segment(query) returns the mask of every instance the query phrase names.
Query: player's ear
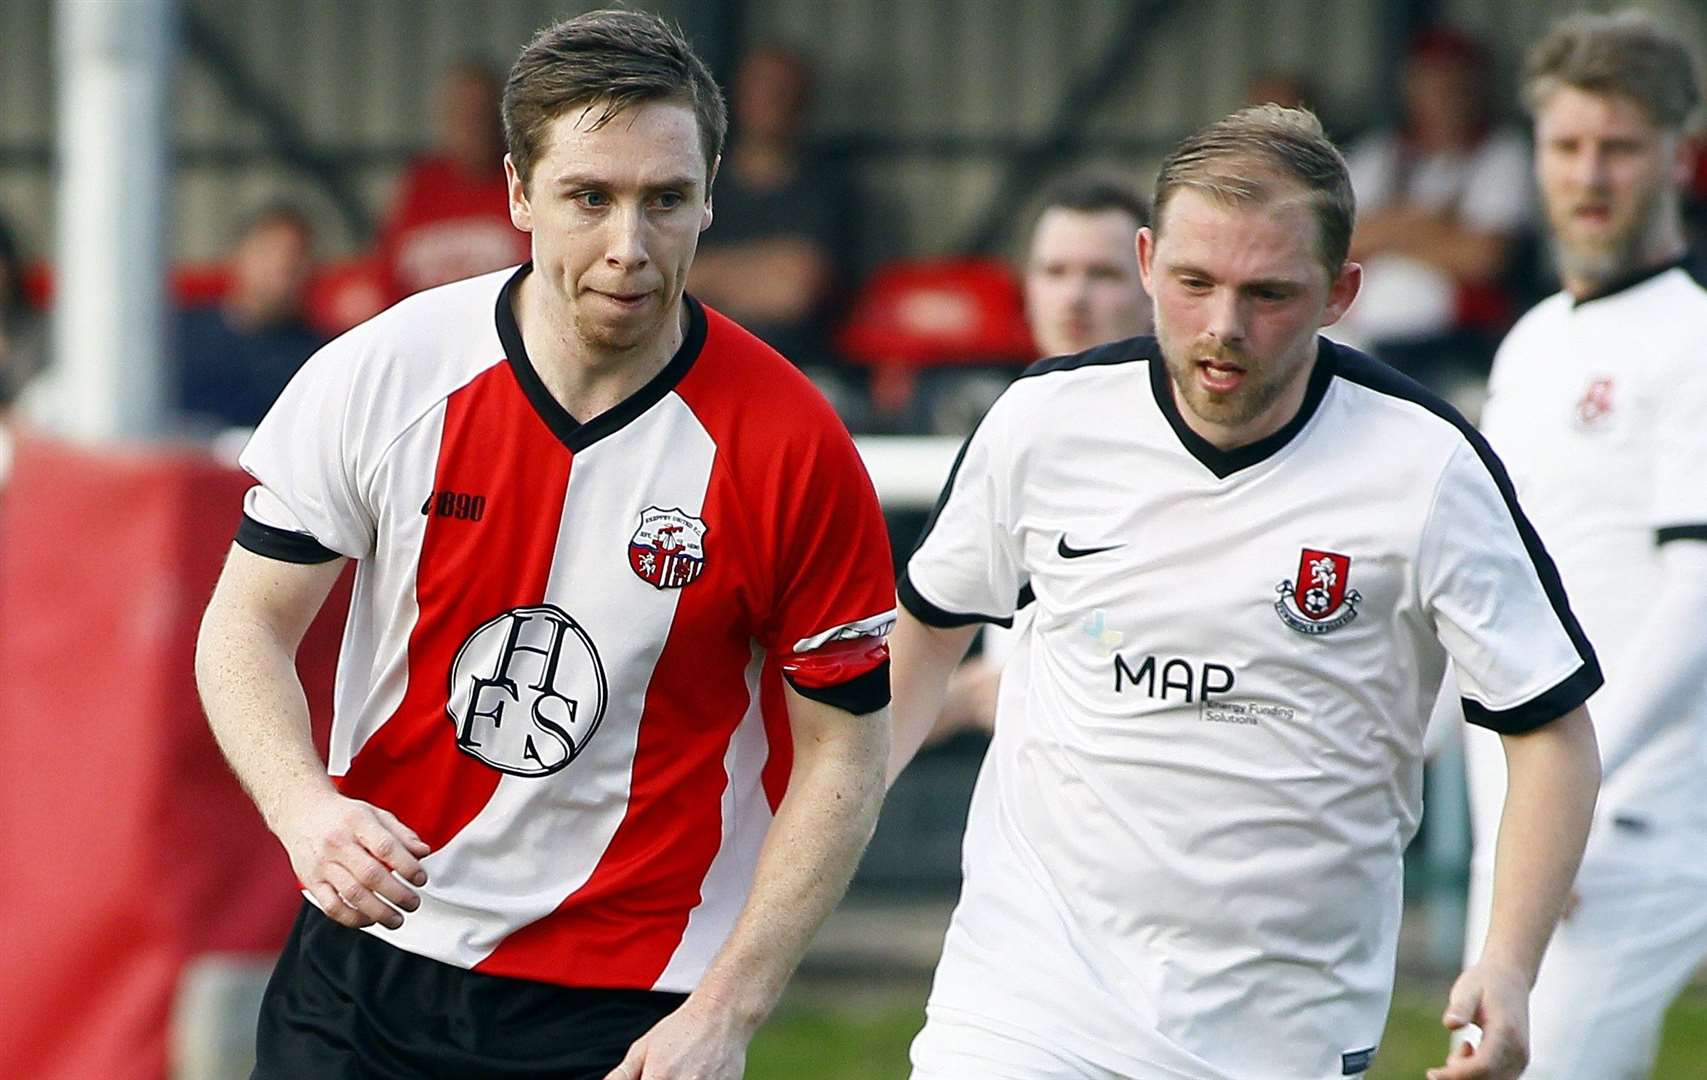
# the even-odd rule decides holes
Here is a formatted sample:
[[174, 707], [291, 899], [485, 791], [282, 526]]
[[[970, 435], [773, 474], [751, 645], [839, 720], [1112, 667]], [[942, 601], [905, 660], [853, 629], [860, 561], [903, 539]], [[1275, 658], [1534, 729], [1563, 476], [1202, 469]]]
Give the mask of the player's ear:
[[699, 231], [703, 232], [711, 226], [713, 219], [713, 194], [715, 181], [721, 162], [721, 154], [713, 160], [707, 178], [705, 204]]
[[1135, 240], [1136, 250], [1141, 279], [1145, 292], [1153, 297], [1155, 293], [1152, 283], [1153, 263], [1155, 244], [1155, 236], [1151, 227], [1145, 226], [1138, 230]]
[[1323, 313], [1321, 325], [1325, 327], [1336, 323], [1347, 311], [1356, 297], [1361, 285], [1362, 268], [1360, 264], [1349, 260], [1342, 263], [1338, 272], [1330, 283], [1330, 289], [1327, 302]]
[[503, 161], [507, 187], [509, 211], [512, 223], [519, 231], [532, 232], [531, 207], [527, 197], [525, 181], [519, 174], [511, 154], [505, 153]]

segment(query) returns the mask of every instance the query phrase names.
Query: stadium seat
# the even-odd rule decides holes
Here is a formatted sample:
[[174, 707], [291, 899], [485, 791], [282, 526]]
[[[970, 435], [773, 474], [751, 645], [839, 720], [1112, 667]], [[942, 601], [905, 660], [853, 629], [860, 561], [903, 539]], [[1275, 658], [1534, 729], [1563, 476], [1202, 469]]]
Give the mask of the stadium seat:
[[1004, 262], [987, 258], [894, 261], [875, 270], [855, 298], [836, 339], [838, 350], [851, 361], [872, 368], [872, 396], [881, 411], [898, 414], [910, 399], [915, 375], [920, 368], [954, 365], [1021, 364], [1033, 355], [1033, 345], [1025, 322], [1021, 283]]

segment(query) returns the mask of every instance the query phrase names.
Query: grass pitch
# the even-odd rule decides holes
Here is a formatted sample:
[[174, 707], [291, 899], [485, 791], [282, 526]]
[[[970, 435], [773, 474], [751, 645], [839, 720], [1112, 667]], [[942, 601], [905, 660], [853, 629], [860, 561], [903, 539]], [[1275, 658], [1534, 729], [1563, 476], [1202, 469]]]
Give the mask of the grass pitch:
[[[862, 992], [857, 1003], [837, 1006], [814, 994], [811, 1003], [787, 1000], [775, 1019], [753, 1040], [746, 1080], [894, 1080], [908, 1076], [907, 1048], [923, 1020], [923, 994], [915, 990], [884, 995]], [[1426, 1069], [1443, 1061], [1446, 1040], [1438, 1019], [1445, 1000], [1444, 986], [1437, 995], [1412, 988], [1399, 990], [1376, 1064], [1366, 1076], [1370, 1080], [1419, 1080]], [[1707, 989], [1697, 987], [1688, 992], [1669, 1012], [1653, 1077], [1668, 1080], [1707, 1080]]]

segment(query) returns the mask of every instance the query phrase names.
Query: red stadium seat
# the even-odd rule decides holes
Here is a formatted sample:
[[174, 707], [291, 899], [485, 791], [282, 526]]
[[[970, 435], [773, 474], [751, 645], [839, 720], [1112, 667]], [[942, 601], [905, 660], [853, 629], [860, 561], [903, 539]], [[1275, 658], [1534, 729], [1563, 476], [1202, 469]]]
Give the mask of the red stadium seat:
[[963, 364], [1019, 364], [1035, 355], [1025, 320], [1022, 290], [1016, 275], [1005, 263], [987, 257], [893, 262], [877, 269], [857, 295], [837, 338], [838, 348], [849, 360], [872, 368], [872, 396], [879, 409], [897, 413], [911, 394], [914, 373], [921, 367]]

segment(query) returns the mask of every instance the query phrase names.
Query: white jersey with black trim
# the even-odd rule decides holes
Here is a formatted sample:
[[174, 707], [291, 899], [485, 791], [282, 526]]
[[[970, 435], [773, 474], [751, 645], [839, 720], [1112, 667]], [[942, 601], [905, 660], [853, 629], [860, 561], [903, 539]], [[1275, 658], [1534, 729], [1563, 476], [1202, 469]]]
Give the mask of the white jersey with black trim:
[[[1645, 677], [1645, 657], [1631, 654], [1628, 644], [1656, 597], [1662, 547], [1674, 541], [1707, 542], [1707, 483], [1700, 472], [1707, 461], [1707, 259], [1697, 256], [1644, 271], [1579, 302], [1563, 292], [1547, 298], [1518, 321], [1497, 352], [1482, 429], [1510, 469], [1513, 482], [1559, 567], [1582, 623], [1599, 648], [1610, 686]], [[1636, 749], [1599, 794], [1602, 816], [1645, 830], [1662, 825], [1707, 830], [1707, 788], [1702, 781], [1699, 740], [1707, 725], [1707, 679], [1689, 701], [1694, 712]], [[1478, 861], [1489, 864], [1505, 785], [1504, 758], [1496, 742], [1471, 733], [1466, 743]], [[1621, 738], [1620, 728], [1634, 718], [1590, 703], [1603, 750]]]
[[1417, 385], [1365, 356], [1322, 339], [1303, 408], [1279, 433], [1245, 448], [1221, 452], [1191, 431], [1180, 416], [1155, 339], [1139, 338], [1034, 366], [997, 402], [965, 447], [900, 585], [901, 601], [921, 620], [939, 627], [1011, 617], [1023, 591], [1035, 595], [1035, 620], [1003, 675], [994, 740], [975, 791], [964, 851], [965, 881], [931, 997], [930, 1015], [1032, 1036], [1126, 1075], [1308, 1080], [1361, 1073], [1373, 1058], [1389, 1006], [1401, 900], [1401, 854], [1419, 819], [1423, 729], [1448, 656], [1457, 660], [1466, 711], [1496, 731], [1529, 730], [1577, 707], [1599, 683], [1598, 666], [1572, 615], [1550, 560], [1518, 507], [1500, 463], [1463, 420]]
[[307, 363], [260, 426], [240, 461], [256, 477], [237, 542], [261, 555], [288, 561], [358, 560], [337, 678], [328, 770], [341, 792], [388, 809], [430, 843], [422, 905], [398, 930], [368, 929], [392, 945], [467, 969], [575, 986], [691, 992], [729, 932], [747, 896], [762, 843], [787, 785], [793, 756], [783, 679], [802, 695], [860, 714], [888, 702], [886, 633], [893, 620], [892, 570], [882, 512], [852, 441], [826, 402], [790, 363], [728, 319], [688, 298], [684, 343], [653, 380], [612, 409], [581, 423], [555, 402], [528, 356], [511, 302], [526, 266], [419, 293], [325, 347]]

